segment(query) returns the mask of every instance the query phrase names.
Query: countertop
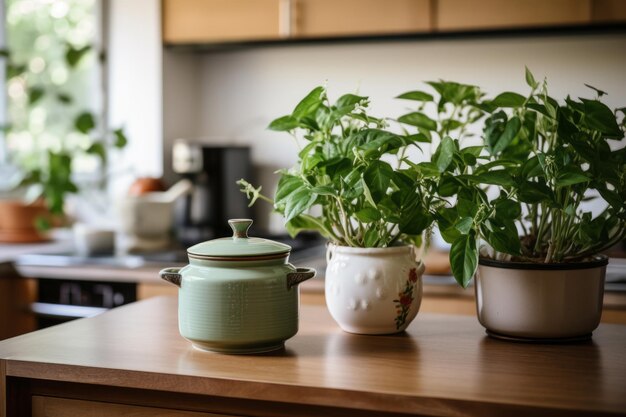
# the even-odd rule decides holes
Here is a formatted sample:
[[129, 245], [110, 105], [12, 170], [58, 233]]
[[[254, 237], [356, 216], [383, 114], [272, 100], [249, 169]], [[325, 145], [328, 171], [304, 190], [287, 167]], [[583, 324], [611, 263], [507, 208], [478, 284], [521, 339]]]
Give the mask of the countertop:
[[[109, 387], [148, 390], [244, 401], [251, 400], [279, 403], [287, 407], [307, 406], [343, 408], [365, 411], [448, 416], [523, 415], [534, 412], [544, 415], [626, 415], [626, 326], [601, 324], [590, 342], [571, 345], [535, 345], [504, 342], [488, 338], [474, 316], [420, 314], [404, 334], [385, 336], [364, 336], [345, 333], [337, 327], [324, 307], [301, 305], [300, 332], [286, 343], [286, 349], [277, 353], [252, 356], [231, 356], [197, 351], [177, 333], [177, 300], [170, 297], [159, 297], [124, 306], [93, 318], [79, 320], [0, 342], [0, 373], [4, 370], [6, 376], [44, 380], [50, 383], [96, 384]], [[0, 388], [8, 381], [0, 378]]]

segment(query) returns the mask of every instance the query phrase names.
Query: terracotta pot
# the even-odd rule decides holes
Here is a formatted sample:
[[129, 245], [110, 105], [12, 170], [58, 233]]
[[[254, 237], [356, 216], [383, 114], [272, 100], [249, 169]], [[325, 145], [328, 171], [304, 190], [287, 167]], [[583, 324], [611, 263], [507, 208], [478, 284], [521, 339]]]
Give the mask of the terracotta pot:
[[32, 204], [28, 205], [19, 200], [0, 200], [0, 242], [19, 243], [35, 242], [47, 240], [46, 234], [38, 231], [35, 225], [37, 217], [49, 217], [50, 215], [43, 201], [38, 201]]
[[404, 331], [418, 313], [422, 296], [422, 275], [424, 271], [424, 263], [416, 261], [415, 248], [411, 246], [406, 246], [383, 248], [359, 248], [338, 246], [329, 243], [327, 251], [327, 268], [325, 282], [325, 297], [327, 306], [332, 317], [344, 331], [359, 334], [390, 334]]
[[599, 324], [602, 311], [605, 273], [608, 257], [598, 256], [590, 262], [570, 263], [537, 264], [499, 261], [480, 259], [475, 285], [478, 319], [491, 336], [532, 341], [550, 340], [587, 339]]

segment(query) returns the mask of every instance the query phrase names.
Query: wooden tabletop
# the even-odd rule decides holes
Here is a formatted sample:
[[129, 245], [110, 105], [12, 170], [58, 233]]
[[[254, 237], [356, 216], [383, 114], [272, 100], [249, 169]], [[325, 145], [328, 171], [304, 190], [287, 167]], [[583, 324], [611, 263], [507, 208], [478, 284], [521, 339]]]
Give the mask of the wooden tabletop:
[[512, 344], [487, 338], [475, 317], [420, 314], [404, 334], [393, 336], [359, 336], [342, 332], [335, 324], [324, 307], [301, 305], [300, 332], [287, 342], [285, 350], [277, 353], [252, 356], [233, 356], [197, 351], [177, 333], [176, 298], [160, 297], [121, 307], [96, 317], [76, 321], [0, 342], [0, 367], [10, 376], [239, 398], [416, 414], [457, 416], [525, 414], [532, 411], [547, 415], [560, 414], [626, 414], [626, 326], [602, 324], [595, 333], [592, 342], [569, 346]]

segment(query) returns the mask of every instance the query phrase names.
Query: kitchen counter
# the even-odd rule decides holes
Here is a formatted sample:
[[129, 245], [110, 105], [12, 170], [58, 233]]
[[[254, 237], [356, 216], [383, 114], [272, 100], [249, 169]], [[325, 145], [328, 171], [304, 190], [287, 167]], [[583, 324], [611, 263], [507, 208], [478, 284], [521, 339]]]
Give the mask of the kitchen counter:
[[514, 415], [626, 415], [626, 326], [602, 324], [596, 331], [591, 342], [571, 345], [537, 345], [509, 343], [488, 338], [474, 317], [420, 314], [404, 334], [385, 336], [363, 336], [344, 333], [333, 322], [326, 309], [320, 306], [301, 305], [300, 332], [287, 342], [284, 350], [270, 354], [247, 356], [229, 356], [195, 350], [177, 331], [177, 300], [171, 297], [159, 297], [118, 308], [93, 318], [79, 320], [0, 342], [0, 390], [8, 394], [0, 396], [0, 417], [84, 415], [88, 409], [90, 416], [123, 415], [210, 416], [204, 413], [257, 416], [366, 415], [392, 414], [453, 416]]

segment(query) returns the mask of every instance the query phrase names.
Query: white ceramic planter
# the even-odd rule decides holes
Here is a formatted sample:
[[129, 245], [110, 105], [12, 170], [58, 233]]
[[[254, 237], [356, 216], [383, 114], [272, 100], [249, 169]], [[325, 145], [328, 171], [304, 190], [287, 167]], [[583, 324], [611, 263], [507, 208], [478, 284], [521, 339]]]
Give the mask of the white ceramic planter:
[[403, 331], [416, 316], [420, 307], [422, 295], [422, 275], [425, 267], [422, 262], [417, 262], [413, 246], [382, 248], [358, 248], [339, 246], [329, 244], [327, 251], [327, 267], [325, 281], [325, 292], [326, 302], [331, 315], [344, 331], [361, 334], [389, 334]]
[[605, 272], [608, 261], [607, 257], [597, 257], [594, 261], [568, 264], [532, 264], [495, 261], [481, 259], [475, 283], [478, 319], [491, 335], [515, 339], [537, 340], [546, 339], [582, 339], [589, 338], [600, 322], [602, 310]]

